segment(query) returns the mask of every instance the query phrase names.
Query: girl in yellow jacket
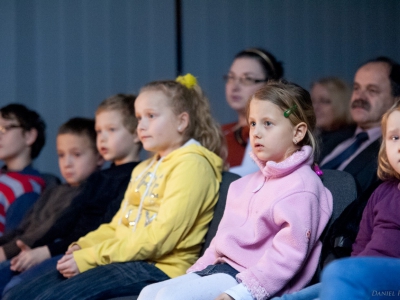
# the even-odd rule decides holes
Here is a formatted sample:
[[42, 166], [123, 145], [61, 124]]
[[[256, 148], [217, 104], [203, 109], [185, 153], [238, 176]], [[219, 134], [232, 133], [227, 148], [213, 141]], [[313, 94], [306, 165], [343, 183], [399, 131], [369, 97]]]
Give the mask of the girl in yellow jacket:
[[[193, 76], [189, 74], [174, 81], [163, 81], [153, 82], [143, 87], [135, 102], [135, 109], [138, 120], [138, 135], [146, 150], [154, 153], [154, 157], [139, 164], [133, 171], [130, 183], [125, 193], [120, 209], [109, 224], [104, 224], [72, 244], [64, 257], [59, 260], [56, 270], [46, 273], [27, 284], [19, 288], [18, 294], [30, 299], [101, 299], [129, 295], [138, 295], [143, 287], [149, 284], [181, 275], [196, 261], [217, 200], [225, 149], [222, 144], [223, 138], [219, 127], [211, 116], [208, 100], [204, 97]], [[69, 279], [65, 280], [58, 272]]]

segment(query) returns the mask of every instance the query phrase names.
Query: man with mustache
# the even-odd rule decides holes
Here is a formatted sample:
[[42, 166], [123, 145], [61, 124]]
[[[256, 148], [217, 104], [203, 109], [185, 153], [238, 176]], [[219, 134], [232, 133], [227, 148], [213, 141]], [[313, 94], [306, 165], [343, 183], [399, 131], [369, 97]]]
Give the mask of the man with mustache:
[[[352, 118], [357, 125], [353, 135], [333, 149], [320, 163], [320, 168], [343, 170], [353, 175], [359, 187], [359, 197], [347, 206], [335, 221], [330, 226], [323, 240], [323, 245], [320, 260], [320, 267], [323, 268], [334, 259], [350, 256], [353, 244], [357, 235], [362, 214], [370, 196], [379, 184], [377, 175], [378, 163], [378, 156], [381, 140], [381, 131], [380, 122], [383, 115], [400, 97], [400, 65], [386, 57], [378, 57], [363, 64], [357, 71], [354, 78], [353, 89], [350, 104], [350, 110]], [[306, 300], [317, 299], [321, 288], [320, 284], [314, 284], [298, 292], [272, 298], [272, 300]], [[356, 136], [361, 133], [367, 133], [367, 139], [362, 140], [357, 150], [333, 168], [331, 163], [357, 140]]]
[[353, 135], [349, 138], [341, 143], [330, 153], [325, 157], [320, 158], [320, 168], [343, 170], [353, 175], [358, 185], [359, 192], [363, 192], [372, 184], [378, 180], [376, 173], [377, 171], [377, 160], [380, 144], [381, 133], [380, 122], [382, 115], [395, 103], [395, 98], [400, 96], [400, 65], [389, 58], [385, 57], [379, 57], [368, 61], [361, 66], [357, 71], [354, 78], [353, 90], [350, 104], [351, 116], [357, 126]]

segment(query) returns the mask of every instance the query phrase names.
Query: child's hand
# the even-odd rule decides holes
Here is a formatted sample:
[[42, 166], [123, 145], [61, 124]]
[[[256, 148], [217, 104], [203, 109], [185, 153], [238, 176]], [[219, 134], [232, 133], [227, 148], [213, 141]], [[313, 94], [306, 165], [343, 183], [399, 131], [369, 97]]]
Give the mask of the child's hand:
[[64, 277], [69, 278], [79, 274], [80, 272], [74, 259], [73, 254], [65, 254], [57, 263], [57, 269]]
[[16, 244], [21, 250], [21, 252], [11, 260], [11, 264], [10, 268], [12, 271], [23, 272], [40, 263], [46, 259], [50, 258], [50, 252], [46, 246], [39, 247], [32, 249], [21, 241], [22, 240], [17, 240]]
[[214, 299], [217, 300], [234, 300], [232, 297], [225, 293], [220, 294], [217, 298]]
[[6, 260], [6, 258], [5, 253], [3, 247], [0, 247], [0, 263]]
[[75, 244], [73, 246], [69, 247], [65, 254], [71, 254], [75, 251], [80, 250], [81, 248], [79, 245]]

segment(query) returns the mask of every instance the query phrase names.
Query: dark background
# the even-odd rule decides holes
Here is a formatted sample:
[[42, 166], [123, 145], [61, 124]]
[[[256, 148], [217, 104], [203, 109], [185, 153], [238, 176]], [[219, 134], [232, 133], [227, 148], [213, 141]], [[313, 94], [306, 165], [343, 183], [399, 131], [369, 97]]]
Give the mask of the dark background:
[[74, 116], [94, 117], [95, 108], [105, 98], [116, 93], [137, 93], [142, 85], [153, 80], [174, 78], [179, 70], [194, 74], [210, 99], [214, 115], [219, 122], [224, 123], [235, 120], [236, 115], [225, 102], [223, 76], [227, 71], [236, 52], [248, 47], [264, 47], [275, 55], [284, 65], [286, 78], [308, 88], [311, 82], [323, 76], [332, 75], [340, 76], [351, 84], [355, 70], [364, 61], [379, 55], [386, 55], [400, 62], [400, 0], [335, 0], [331, 1], [279, 0], [59, 0], [0, 0], [0, 106], [16, 101], [40, 112], [48, 125], [46, 146], [34, 164], [39, 170], [59, 175], [55, 145], [56, 132], [60, 124]]

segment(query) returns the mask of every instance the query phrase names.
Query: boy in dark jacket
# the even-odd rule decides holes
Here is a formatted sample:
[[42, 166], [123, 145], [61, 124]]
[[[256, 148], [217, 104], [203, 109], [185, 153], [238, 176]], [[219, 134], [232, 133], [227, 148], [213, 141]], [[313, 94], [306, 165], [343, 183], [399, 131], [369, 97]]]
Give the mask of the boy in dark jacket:
[[[62, 213], [69, 205], [80, 190], [82, 182], [86, 180], [91, 174], [101, 167], [104, 161], [98, 152], [96, 146], [96, 133], [94, 129], [94, 121], [89, 119], [81, 118], [73, 118], [61, 126], [58, 132], [57, 139], [57, 148], [60, 171], [66, 183], [47, 190], [42, 194], [33, 206], [32, 210], [25, 216], [21, 223], [16, 229], [9, 231], [0, 238], [0, 251], [3, 253], [6, 260], [0, 267], [0, 292], [13, 275], [13, 269], [23, 270], [28, 268], [36, 261], [28, 258], [31, 256], [36, 259], [50, 255], [46, 248], [39, 248], [28, 251], [34, 244], [39, 239], [48, 231]], [[18, 259], [11, 259], [17, 255]], [[28, 257], [25, 253], [29, 252]]]
[[103, 101], [99, 106], [96, 112], [95, 125], [97, 136], [97, 148], [104, 159], [112, 163], [110, 168], [95, 173], [89, 177], [82, 190], [73, 200], [71, 204], [63, 213], [43, 237], [35, 242], [33, 247], [48, 249], [49, 255], [39, 261], [36, 260], [37, 255], [29, 255], [35, 262], [35, 267], [28, 270], [15, 268], [15, 271], [24, 272], [14, 277], [4, 292], [22, 281], [27, 281], [49, 268], [55, 268], [57, 261], [65, 252], [71, 243], [87, 233], [95, 229], [103, 223], [109, 222], [119, 208], [130, 179], [132, 171], [139, 161], [139, 153], [141, 149], [141, 144], [136, 133], [137, 122], [134, 111], [135, 96], [131, 95], [118, 94]]

